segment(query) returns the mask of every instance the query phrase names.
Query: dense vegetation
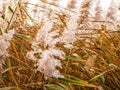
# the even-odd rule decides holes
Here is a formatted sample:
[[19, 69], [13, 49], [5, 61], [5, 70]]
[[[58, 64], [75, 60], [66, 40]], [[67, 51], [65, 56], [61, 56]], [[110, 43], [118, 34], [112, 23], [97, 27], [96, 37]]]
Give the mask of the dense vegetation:
[[46, 0], [41, 0], [37, 2], [37, 4], [30, 3], [25, 0], [3, 0], [0, 13], [1, 16], [0, 21], [0, 90], [119, 90], [120, 88], [120, 27], [120, 7], [119, 3], [116, 3], [116, 0], [113, 0], [107, 11], [103, 11], [100, 5], [100, 0], [83, 0], [79, 6], [75, 7], [76, 2], [73, 0], [69, 3], [67, 8], [60, 7], [57, 2], [49, 2]]

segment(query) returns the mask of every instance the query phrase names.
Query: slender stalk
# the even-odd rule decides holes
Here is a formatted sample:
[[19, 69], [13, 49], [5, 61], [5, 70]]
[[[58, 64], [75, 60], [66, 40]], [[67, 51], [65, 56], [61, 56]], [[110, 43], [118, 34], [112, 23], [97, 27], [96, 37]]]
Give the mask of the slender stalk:
[[8, 21], [7, 29], [6, 27], [5, 32], [6, 32], [10, 31], [8, 30], [12, 21], [16, 11], [17, 11], [17, 8], [19, 4], [20, 0], [19, 0], [15, 8], [15, 9], [12, 13], [12, 15], [9, 22]]

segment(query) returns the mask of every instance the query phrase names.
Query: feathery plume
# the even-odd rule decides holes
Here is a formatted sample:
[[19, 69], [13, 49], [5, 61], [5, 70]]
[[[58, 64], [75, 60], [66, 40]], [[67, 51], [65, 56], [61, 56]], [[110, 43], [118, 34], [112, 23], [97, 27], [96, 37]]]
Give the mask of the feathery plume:
[[91, 20], [92, 14], [90, 13], [92, 13], [91, 9], [92, 11], [92, 6], [93, 0], [84, 0], [81, 2], [80, 11], [80, 15], [79, 24], [81, 28], [81, 30], [89, 29], [92, 25]]
[[8, 55], [8, 54], [7, 50], [10, 45], [10, 42], [9, 41], [13, 38], [14, 32], [15, 34], [14, 30], [10, 30], [8, 33], [4, 33], [1, 35], [0, 36], [0, 69], [2, 69], [2, 64], [3, 64], [5, 59]]
[[100, 5], [100, 0], [96, 0], [98, 1], [95, 3], [95, 9], [94, 16], [94, 20], [103, 20], [103, 17], [105, 16], [102, 16], [103, 14], [102, 15], [103, 11]]
[[[61, 75], [61, 73], [55, 68], [57, 67], [62, 68], [60, 60], [64, 59], [65, 54], [62, 50], [58, 50], [54, 49], [56, 48], [56, 45], [59, 41], [60, 40], [58, 36], [59, 35], [59, 31], [57, 30], [53, 30], [54, 23], [53, 23], [54, 19], [53, 18], [55, 17], [47, 15], [43, 17], [43, 21], [44, 25], [43, 26], [37, 33], [35, 38], [32, 42], [32, 46], [30, 47], [34, 50], [31, 50], [31, 51], [27, 53], [27, 57], [30, 59], [38, 61], [37, 62], [37, 64], [36, 64], [38, 68], [37, 67], [37, 71], [39, 71], [43, 73], [44, 73], [45, 80], [46, 79], [52, 77], [58, 78], [59, 77], [63, 77], [63, 75]], [[36, 54], [40, 57], [35, 57], [35, 55]], [[53, 21], [51, 21], [52, 19]]]
[[75, 7], [75, 3], [76, 5], [77, 0], [70, 0], [68, 3], [67, 8], [72, 9], [76, 8]]
[[61, 37], [60, 38], [60, 42], [64, 43], [64, 47], [68, 49], [72, 48], [73, 47], [72, 44], [74, 42], [77, 40], [76, 35], [77, 30], [78, 26], [78, 22], [77, 24], [79, 16], [79, 14], [78, 13], [73, 13], [70, 17], [70, 18], [67, 23], [67, 29], [66, 26], [63, 32]]
[[63, 78], [65, 76], [61, 75], [61, 73], [55, 68], [58, 67], [62, 68], [60, 60], [55, 58], [56, 57], [61, 58], [59, 59], [64, 59], [64, 55], [65, 55], [63, 51], [59, 50], [57, 50], [50, 48], [50, 49], [42, 51], [41, 58], [42, 59], [38, 60], [37, 66], [38, 66], [37, 70], [43, 72], [45, 77], [45, 79], [52, 77], [58, 78], [59, 77]]
[[117, 5], [120, 5], [116, 2], [114, 1], [116, 0], [113, 0], [111, 3], [111, 4], [108, 9], [106, 17], [107, 21], [114, 21], [112, 22], [117, 21], [117, 15], [118, 17], [117, 13], [118, 9], [119, 11], [119, 6]]

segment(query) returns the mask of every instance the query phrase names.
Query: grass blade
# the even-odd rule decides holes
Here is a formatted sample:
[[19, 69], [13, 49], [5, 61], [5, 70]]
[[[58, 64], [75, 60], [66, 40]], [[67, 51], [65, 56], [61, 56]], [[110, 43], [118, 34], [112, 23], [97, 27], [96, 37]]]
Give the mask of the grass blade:
[[90, 83], [94, 83], [99, 77], [103, 76], [103, 75], [105, 72], [101, 73], [100, 74], [95, 76], [91, 79], [89, 81]]
[[81, 62], [85, 62], [87, 61], [80, 58], [73, 57], [69, 56], [65, 56], [65, 58], [73, 61]]
[[29, 38], [23, 34], [17, 33], [15, 35], [20, 38], [26, 41], [29, 41]]
[[80, 80], [79, 81], [67, 79], [63, 78], [60, 78], [58, 79], [64, 82], [70, 83], [70, 84], [82, 86], [91, 87], [98, 87], [96, 85], [90, 84], [86, 81]]
[[21, 90], [21, 89], [17, 87], [12, 86], [10, 87], [6, 87], [0, 88], [0, 90]]
[[54, 84], [46, 84], [45, 86], [51, 89], [58, 90], [66, 90], [64, 88], [58, 85]]

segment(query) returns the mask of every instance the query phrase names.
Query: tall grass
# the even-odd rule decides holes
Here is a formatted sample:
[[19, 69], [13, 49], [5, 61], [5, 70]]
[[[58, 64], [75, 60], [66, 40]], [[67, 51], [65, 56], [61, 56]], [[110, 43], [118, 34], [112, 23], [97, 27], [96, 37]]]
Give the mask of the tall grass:
[[0, 42], [0, 90], [119, 90], [120, 88], [120, 76], [119, 78], [120, 70], [120, 26], [119, 19], [120, 21], [119, 14], [119, 6], [114, 0], [111, 4], [105, 14], [100, 5], [100, 0], [95, 1], [93, 0], [83, 0], [78, 10], [75, 9], [79, 7], [75, 7], [77, 1], [72, 5], [73, 0], [70, 1], [67, 8], [60, 7], [57, 2], [52, 2], [45, 0], [41, 0], [36, 4], [31, 3], [24, 0], [21, 0], [10, 2], [7, 1], [2, 3], [3, 7], [1, 8], [0, 29], [1, 32], [0, 37], [1, 41]]

